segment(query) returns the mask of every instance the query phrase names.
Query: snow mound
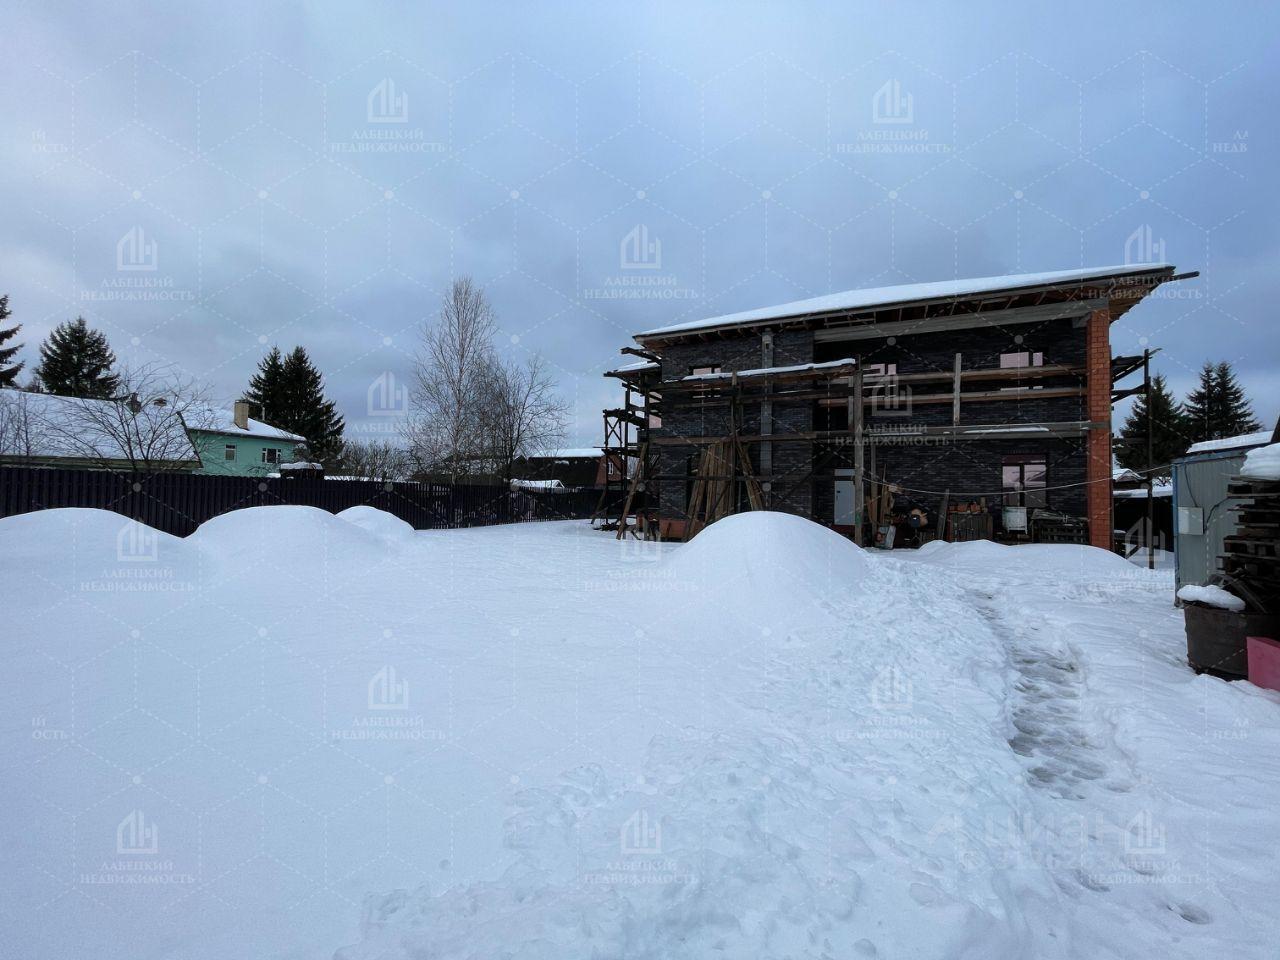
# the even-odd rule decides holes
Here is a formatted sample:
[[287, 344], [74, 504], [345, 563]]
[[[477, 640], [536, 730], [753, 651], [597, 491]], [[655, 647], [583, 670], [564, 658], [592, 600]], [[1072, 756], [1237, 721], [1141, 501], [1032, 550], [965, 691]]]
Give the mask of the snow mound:
[[1244, 600], [1228, 592], [1220, 586], [1214, 585], [1186, 585], [1177, 590], [1177, 598], [1186, 602], [1196, 602], [1217, 608], [1235, 612], [1240, 612], [1244, 610], [1246, 605]]
[[54, 508], [0, 519], [0, 537], [8, 560], [64, 555], [69, 546], [76, 550], [78, 557], [105, 562], [125, 561], [136, 558], [165, 556], [175, 558], [182, 554], [185, 546], [181, 539], [114, 512], [95, 508]]
[[415, 532], [412, 525], [388, 512], [366, 505], [358, 505], [341, 511], [336, 514], [337, 518], [344, 520], [380, 537], [390, 540], [398, 541], [410, 538]]
[[673, 572], [710, 589], [729, 587], [790, 596], [791, 600], [826, 594], [832, 589], [848, 590], [871, 575], [871, 565], [864, 551], [842, 536], [805, 518], [778, 512], [758, 511], [731, 515], [702, 530], [668, 561]]
[[1241, 472], [1243, 476], [1254, 479], [1275, 480], [1280, 480], [1280, 443], [1275, 443], [1249, 451], [1247, 455]]
[[911, 553], [902, 553], [901, 557], [958, 569], [996, 575], [1012, 573], [1059, 574], [1075, 577], [1107, 577], [1131, 569], [1131, 564], [1117, 554], [1092, 546], [1073, 544], [1037, 544], [1007, 545], [984, 540], [961, 543], [933, 542]]
[[211, 519], [200, 525], [190, 539], [217, 562], [261, 564], [266, 559], [274, 566], [303, 567], [335, 561], [347, 562], [373, 559], [386, 549], [385, 542], [357, 524], [347, 522], [319, 508], [292, 504], [238, 509]]

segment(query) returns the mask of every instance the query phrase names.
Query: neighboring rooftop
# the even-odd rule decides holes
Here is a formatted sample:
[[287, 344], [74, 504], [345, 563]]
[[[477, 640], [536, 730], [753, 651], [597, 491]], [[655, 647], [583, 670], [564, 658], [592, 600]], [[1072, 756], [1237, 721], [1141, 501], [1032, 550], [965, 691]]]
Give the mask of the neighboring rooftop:
[[542, 459], [571, 460], [576, 459], [597, 459], [603, 455], [603, 449], [595, 446], [586, 448], [566, 448], [534, 456], [535, 458]]
[[768, 321], [840, 312], [848, 312], [904, 304], [1002, 293], [1105, 279], [1174, 271], [1171, 264], [1153, 263], [991, 277], [919, 283], [846, 291], [803, 300], [666, 326], [636, 334], [635, 339], [738, 326]]
[[305, 442], [305, 438], [250, 417], [247, 421], [247, 428], [241, 428], [235, 424], [233, 411], [217, 408], [211, 408], [206, 411], [202, 411], [199, 425], [189, 424], [190, 429], [203, 432], [242, 436], [250, 436], [267, 439], [277, 439], [301, 443]]
[[[125, 431], [116, 429], [106, 430], [102, 425], [120, 423], [119, 401], [69, 397], [0, 388], [0, 456], [130, 461], [143, 456], [136, 450], [132, 455], [119, 442]], [[199, 458], [178, 418], [167, 412], [157, 415], [155, 431], [147, 434], [147, 446], [153, 458], [162, 450], [166, 461], [199, 462]], [[147, 418], [150, 408], [144, 408], [136, 417]]]
[[1198, 442], [1188, 448], [1187, 455], [1203, 453], [1256, 447], [1270, 443], [1273, 435], [1271, 430], [1263, 431], [1226, 438]]

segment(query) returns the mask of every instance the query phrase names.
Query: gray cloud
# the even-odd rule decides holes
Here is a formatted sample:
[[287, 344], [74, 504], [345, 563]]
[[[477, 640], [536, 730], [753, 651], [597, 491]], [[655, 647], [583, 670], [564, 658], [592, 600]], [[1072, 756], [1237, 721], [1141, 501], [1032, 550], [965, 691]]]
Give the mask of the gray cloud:
[[[1134, 310], [1114, 330], [1117, 350], [1163, 347], [1158, 365], [1182, 391], [1204, 359], [1234, 360], [1264, 419], [1280, 410], [1276, 333], [1267, 311], [1275, 295], [1277, 193], [1266, 162], [1275, 154], [1275, 67], [1265, 46], [1276, 16], [1263, 6], [1203, 19], [1195, 9], [1095, 6], [1048, 19], [1014, 6], [977, 14], [944, 6], [873, 11], [814, 4], [527, 8], [506, 4], [329, 10], [227, 3], [199, 10], [106, 4], [72, 12], [35, 4], [8, 18], [9, 53], [0, 67], [3, 164], [0, 290], [8, 292], [32, 360], [38, 342], [55, 322], [82, 312], [107, 331], [120, 354], [176, 362], [232, 398], [269, 344], [308, 346], [353, 426], [368, 425], [367, 389], [384, 372], [406, 378], [417, 325], [432, 315], [450, 276], [469, 272], [488, 288], [501, 317], [505, 351], [542, 350], [555, 365], [575, 413], [574, 441], [595, 442], [610, 388], [600, 377], [631, 333], [645, 327], [858, 286], [1118, 263], [1134, 243], [1204, 276]], [[158, 252], [153, 272], [120, 271], [116, 244], [137, 226]], [[653, 264], [627, 266], [624, 246], [637, 226]], [[158, 281], [170, 298], [147, 298], [135, 287], [112, 299], [121, 279]]]

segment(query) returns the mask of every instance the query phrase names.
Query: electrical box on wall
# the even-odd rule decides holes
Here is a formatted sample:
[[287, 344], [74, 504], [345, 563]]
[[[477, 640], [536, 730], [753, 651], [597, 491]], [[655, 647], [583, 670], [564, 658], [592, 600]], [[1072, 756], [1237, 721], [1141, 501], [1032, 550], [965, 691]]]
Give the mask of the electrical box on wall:
[[1200, 536], [1204, 535], [1203, 514], [1203, 508], [1180, 506], [1177, 510], [1177, 533], [1181, 535]]

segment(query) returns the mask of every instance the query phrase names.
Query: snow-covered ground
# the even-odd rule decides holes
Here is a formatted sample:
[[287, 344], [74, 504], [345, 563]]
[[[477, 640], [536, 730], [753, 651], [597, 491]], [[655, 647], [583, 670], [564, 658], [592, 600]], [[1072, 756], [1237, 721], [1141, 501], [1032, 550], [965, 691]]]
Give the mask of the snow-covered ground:
[[0, 520], [0, 585], [7, 624], [0, 719], [3, 795], [0, 955], [18, 957], [219, 958], [620, 957], [1275, 957], [1277, 945], [1275, 837], [1280, 836], [1280, 695], [1190, 674], [1169, 575], [1090, 548], [935, 544], [913, 553], [866, 554], [821, 527], [775, 513], [728, 517], [685, 546], [620, 543], [577, 522], [416, 533], [387, 515], [359, 507], [340, 518], [299, 506], [236, 511], [180, 541], [100, 511], [60, 510]]

